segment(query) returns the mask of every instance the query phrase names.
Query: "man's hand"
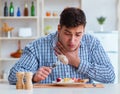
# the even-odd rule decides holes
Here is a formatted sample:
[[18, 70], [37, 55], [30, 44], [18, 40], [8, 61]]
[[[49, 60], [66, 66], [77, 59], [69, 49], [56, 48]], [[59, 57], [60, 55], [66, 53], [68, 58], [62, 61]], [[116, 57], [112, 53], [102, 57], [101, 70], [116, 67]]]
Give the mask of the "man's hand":
[[79, 64], [80, 64], [80, 60], [78, 52], [80, 44], [79, 46], [78, 44], [78, 46], [74, 51], [70, 52], [69, 52], [64, 48], [60, 42], [57, 42], [55, 49], [55, 54], [58, 55], [63, 54], [68, 58], [69, 64], [77, 68], [78, 68]]
[[38, 69], [38, 70], [34, 75], [32, 80], [34, 81], [32, 82], [38, 82], [42, 80], [45, 80], [51, 72], [51, 68], [50, 67], [46, 67], [44, 66]]

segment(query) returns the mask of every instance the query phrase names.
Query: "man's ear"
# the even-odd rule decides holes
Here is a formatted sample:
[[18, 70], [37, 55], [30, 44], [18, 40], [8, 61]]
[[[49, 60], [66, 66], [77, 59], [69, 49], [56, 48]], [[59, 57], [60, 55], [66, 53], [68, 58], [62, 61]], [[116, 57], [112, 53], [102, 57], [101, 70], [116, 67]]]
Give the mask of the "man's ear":
[[61, 28], [60, 24], [59, 26], [58, 24], [58, 32], [60, 32]]

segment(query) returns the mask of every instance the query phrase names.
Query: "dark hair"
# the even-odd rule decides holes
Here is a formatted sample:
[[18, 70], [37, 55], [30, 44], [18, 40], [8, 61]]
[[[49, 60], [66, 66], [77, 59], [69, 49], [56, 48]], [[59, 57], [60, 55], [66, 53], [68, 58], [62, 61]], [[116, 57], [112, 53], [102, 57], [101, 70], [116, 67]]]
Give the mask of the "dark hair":
[[67, 7], [69, 8], [65, 8], [60, 15], [60, 24], [61, 26], [65, 26], [69, 28], [70, 27], [76, 27], [80, 25], [81, 25], [85, 26], [86, 24], [86, 17], [84, 13], [81, 9], [73, 7]]

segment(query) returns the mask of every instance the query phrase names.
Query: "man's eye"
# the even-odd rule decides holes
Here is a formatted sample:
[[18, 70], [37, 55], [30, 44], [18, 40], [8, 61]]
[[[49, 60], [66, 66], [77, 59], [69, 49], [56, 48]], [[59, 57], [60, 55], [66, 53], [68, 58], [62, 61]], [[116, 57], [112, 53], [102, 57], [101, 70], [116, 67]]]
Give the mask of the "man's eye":
[[81, 36], [82, 34], [83, 33], [80, 33], [76, 34], [76, 36]]
[[66, 35], [70, 35], [70, 33], [65, 33]]
[[81, 34], [77, 34], [76, 36], [81, 36]]

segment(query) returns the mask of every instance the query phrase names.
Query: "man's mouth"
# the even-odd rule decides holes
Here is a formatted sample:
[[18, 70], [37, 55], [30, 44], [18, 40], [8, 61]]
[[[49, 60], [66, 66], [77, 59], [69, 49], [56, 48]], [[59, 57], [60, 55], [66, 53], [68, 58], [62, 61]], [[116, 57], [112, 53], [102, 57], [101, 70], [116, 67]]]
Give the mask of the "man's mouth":
[[74, 48], [76, 46], [72, 44], [67, 45], [71, 48]]

